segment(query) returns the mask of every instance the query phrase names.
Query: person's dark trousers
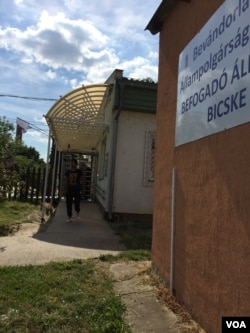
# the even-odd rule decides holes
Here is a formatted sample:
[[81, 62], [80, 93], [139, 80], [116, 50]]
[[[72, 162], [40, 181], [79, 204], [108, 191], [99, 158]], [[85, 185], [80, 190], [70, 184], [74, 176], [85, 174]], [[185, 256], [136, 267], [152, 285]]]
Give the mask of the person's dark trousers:
[[78, 214], [80, 211], [80, 191], [75, 189], [71, 189], [70, 191], [69, 189], [66, 195], [66, 200], [67, 214], [70, 219], [72, 216], [72, 210], [73, 200], [74, 202], [75, 210]]

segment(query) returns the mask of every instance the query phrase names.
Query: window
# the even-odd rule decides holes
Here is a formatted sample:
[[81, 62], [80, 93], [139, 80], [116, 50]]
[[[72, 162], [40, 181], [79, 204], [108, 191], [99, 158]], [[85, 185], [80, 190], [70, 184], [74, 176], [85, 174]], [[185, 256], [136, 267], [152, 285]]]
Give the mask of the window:
[[145, 149], [144, 168], [144, 186], [153, 186], [154, 180], [154, 174], [155, 146], [155, 137], [156, 135], [155, 131], [146, 131], [145, 140]]

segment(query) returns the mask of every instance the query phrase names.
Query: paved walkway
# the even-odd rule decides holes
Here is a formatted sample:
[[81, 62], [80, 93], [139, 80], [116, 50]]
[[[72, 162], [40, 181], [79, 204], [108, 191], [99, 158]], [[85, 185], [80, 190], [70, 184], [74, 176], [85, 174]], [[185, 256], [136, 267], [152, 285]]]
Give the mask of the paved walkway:
[[102, 217], [99, 209], [97, 205], [93, 203], [81, 203], [80, 221], [75, 220], [71, 223], [66, 223], [66, 213], [65, 202], [62, 201], [57, 208], [56, 213], [46, 231], [39, 231], [39, 224], [27, 225], [28, 230], [21, 230], [16, 235], [8, 237], [0, 237], [0, 266], [25, 265], [32, 264], [37, 265], [46, 263], [52, 261], [62, 261], [76, 259], [81, 259], [96, 258], [103, 254], [115, 254], [125, 249], [119, 242], [119, 238], [115, 235], [110, 225]]

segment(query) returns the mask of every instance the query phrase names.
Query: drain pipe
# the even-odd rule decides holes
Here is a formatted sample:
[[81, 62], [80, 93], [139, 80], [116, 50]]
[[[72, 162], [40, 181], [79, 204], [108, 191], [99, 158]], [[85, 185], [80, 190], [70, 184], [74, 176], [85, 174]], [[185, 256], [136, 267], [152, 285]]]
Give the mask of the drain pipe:
[[55, 199], [54, 196], [55, 192], [54, 192], [56, 177], [56, 168], [58, 161], [57, 163], [58, 157], [58, 152], [56, 146], [55, 149], [53, 169], [52, 182], [51, 195], [51, 199], [50, 203], [52, 208], [53, 204], [53, 200]]
[[41, 222], [44, 222], [45, 210], [45, 204], [47, 188], [48, 175], [49, 167], [49, 160], [50, 152], [51, 134], [51, 129], [49, 128], [48, 142], [47, 155], [46, 171], [45, 175], [44, 186], [43, 198], [42, 211]]
[[110, 177], [109, 188], [108, 209], [108, 220], [112, 220], [113, 212], [113, 200], [114, 192], [115, 172], [116, 152], [117, 145], [118, 129], [119, 117], [121, 113], [122, 109], [122, 104], [124, 87], [124, 83], [119, 82], [120, 95], [119, 102], [118, 110], [115, 116], [114, 115], [113, 126], [112, 151], [111, 166]]
[[171, 238], [170, 247], [171, 245], [170, 252], [170, 290], [173, 295], [173, 290], [174, 270], [174, 247], [175, 239], [174, 241], [175, 233], [175, 200], [176, 180], [176, 171], [174, 168], [172, 171], [172, 195], [171, 216]]
[[[64, 171], [65, 165], [65, 160], [64, 162], [65, 153], [63, 152], [61, 152], [60, 170], [59, 179], [60, 177], [59, 184], [59, 196], [60, 200], [61, 200], [63, 192], [64, 180], [64, 175], [65, 169]], [[65, 200], [65, 197], [64, 198]]]
[[60, 180], [59, 182], [60, 169], [62, 154], [62, 152], [58, 151], [58, 162], [57, 166], [56, 181], [56, 186], [57, 194], [58, 202], [59, 204], [60, 196]]

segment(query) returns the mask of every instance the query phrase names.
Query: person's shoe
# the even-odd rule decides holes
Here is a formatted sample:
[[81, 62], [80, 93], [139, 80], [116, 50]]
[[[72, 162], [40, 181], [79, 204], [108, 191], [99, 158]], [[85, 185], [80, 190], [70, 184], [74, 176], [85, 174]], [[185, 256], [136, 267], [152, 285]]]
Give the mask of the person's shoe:
[[67, 223], [71, 223], [72, 221], [72, 219], [68, 217], [66, 221]]
[[80, 216], [78, 212], [77, 215], [77, 217], [76, 217], [78, 221], [80, 220]]

